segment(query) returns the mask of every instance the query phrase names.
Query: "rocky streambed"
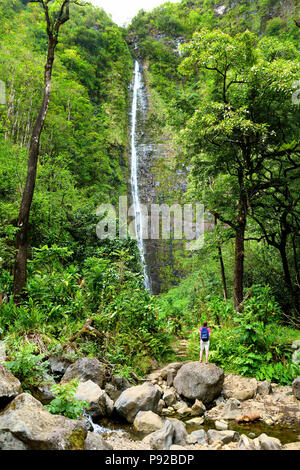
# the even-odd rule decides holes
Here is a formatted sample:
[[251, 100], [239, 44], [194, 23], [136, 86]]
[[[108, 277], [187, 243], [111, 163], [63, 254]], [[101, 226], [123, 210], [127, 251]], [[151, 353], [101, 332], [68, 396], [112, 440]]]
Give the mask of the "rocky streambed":
[[[71, 364], [57, 358], [51, 358], [49, 376], [31, 395], [23, 392], [20, 382], [0, 363], [0, 449], [7, 450], [181, 450], [300, 450], [300, 378], [295, 379], [291, 386], [281, 387], [277, 385], [227, 374], [214, 364], [201, 364], [197, 362], [179, 362], [170, 364], [152, 373], [141, 383], [130, 384], [126, 378], [109, 376], [107, 367], [95, 358], [83, 358]], [[89, 403], [86, 419], [73, 420], [57, 415], [51, 415], [44, 406], [52, 399], [50, 388], [54, 374], [60, 374], [60, 383], [66, 383], [74, 378], [79, 380], [76, 397]]]

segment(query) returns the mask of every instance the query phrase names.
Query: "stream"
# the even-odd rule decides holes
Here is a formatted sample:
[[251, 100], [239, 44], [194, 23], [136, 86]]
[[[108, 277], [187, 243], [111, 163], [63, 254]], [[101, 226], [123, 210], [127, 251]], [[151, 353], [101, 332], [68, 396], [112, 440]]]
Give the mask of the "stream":
[[[271, 426], [261, 422], [237, 424], [233, 421], [229, 421], [228, 429], [236, 431], [241, 435], [244, 434], [253, 439], [264, 433], [271, 437], [274, 437], [280, 440], [283, 445], [294, 442], [300, 439], [300, 424], [286, 425], [275, 425]], [[92, 425], [94, 432], [105, 436], [113, 432], [122, 432], [133, 441], [140, 441], [147, 435], [144, 433], [135, 431], [132, 424], [129, 424], [117, 419], [104, 418], [99, 421], [98, 424], [94, 423], [89, 416], [89, 420]], [[187, 424], [186, 421], [192, 418], [184, 418], [174, 415], [173, 418], [176, 418], [185, 423], [188, 434], [199, 429], [204, 429], [206, 432], [211, 429], [215, 429], [214, 421], [205, 420], [202, 425]]]

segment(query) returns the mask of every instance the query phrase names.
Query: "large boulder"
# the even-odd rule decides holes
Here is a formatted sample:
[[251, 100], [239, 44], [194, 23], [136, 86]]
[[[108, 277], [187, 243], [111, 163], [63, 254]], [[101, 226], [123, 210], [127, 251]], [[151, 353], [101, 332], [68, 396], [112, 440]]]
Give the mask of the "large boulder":
[[155, 413], [157, 412], [158, 404], [161, 397], [161, 393], [154, 385], [149, 382], [145, 382], [144, 384], [132, 387], [123, 391], [122, 393], [115, 403], [115, 410], [118, 414], [126, 419], [129, 423], [133, 423], [136, 416], [139, 411], [152, 411]]
[[187, 444], [188, 435], [185, 426], [182, 422], [174, 418], [170, 418], [165, 421], [163, 426], [161, 429], [154, 432], [146, 437], [143, 442], [150, 444], [151, 448], [155, 450], [169, 450], [172, 445], [178, 445], [183, 446]]
[[211, 403], [221, 392], [224, 380], [224, 371], [214, 364], [206, 364], [198, 362], [191, 362], [182, 366], [178, 372], [174, 380], [174, 386], [178, 393], [190, 400], [200, 400], [205, 404]]
[[133, 425], [133, 426], [135, 430], [140, 432], [151, 433], [156, 431], [162, 428], [163, 426], [163, 421], [160, 416], [159, 416], [151, 411], [139, 411], [135, 418]]
[[151, 448], [155, 450], [169, 450], [173, 443], [175, 434], [175, 429], [172, 423], [168, 420], [166, 420], [162, 428], [159, 430], [147, 436], [143, 441], [150, 444]]
[[7, 369], [4, 365], [0, 364], [0, 410], [2, 409], [12, 400], [18, 395], [22, 393], [22, 389], [20, 381]]
[[79, 381], [84, 382], [90, 380], [96, 384], [97, 384], [101, 389], [105, 381], [106, 375], [106, 370], [105, 365], [95, 358], [86, 357], [76, 361], [75, 363], [70, 365], [67, 369], [61, 380], [62, 384], [66, 383], [72, 380], [77, 378]]
[[94, 418], [102, 416], [103, 417], [109, 416], [112, 414], [114, 405], [113, 401], [109, 397], [104, 390], [103, 390], [96, 384], [90, 380], [79, 383], [78, 387], [74, 396], [78, 400], [89, 402], [89, 406], [88, 410], [91, 416]]
[[226, 376], [224, 380], [223, 393], [224, 398], [234, 398], [240, 401], [244, 401], [252, 398], [256, 395], [258, 384], [256, 379], [251, 379], [239, 376], [235, 376], [230, 374]]
[[5, 450], [12, 449], [12, 447], [33, 450], [83, 450], [87, 431], [83, 422], [67, 418], [49, 413], [41, 403], [29, 394], [24, 393], [17, 396], [0, 414], [0, 449]]
[[300, 377], [296, 377], [298, 378], [295, 378], [292, 384], [292, 391], [294, 396], [299, 400], [300, 400]]

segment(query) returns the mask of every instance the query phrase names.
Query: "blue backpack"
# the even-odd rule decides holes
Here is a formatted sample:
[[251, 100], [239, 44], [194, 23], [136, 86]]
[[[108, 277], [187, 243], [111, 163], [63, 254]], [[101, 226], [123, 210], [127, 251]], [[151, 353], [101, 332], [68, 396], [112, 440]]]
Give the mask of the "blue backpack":
[[201, 340], [205, 342], [207, 342], [209, 339], [209, 335], [208, 328], [206, 327], [202, 327], [201, 334]]

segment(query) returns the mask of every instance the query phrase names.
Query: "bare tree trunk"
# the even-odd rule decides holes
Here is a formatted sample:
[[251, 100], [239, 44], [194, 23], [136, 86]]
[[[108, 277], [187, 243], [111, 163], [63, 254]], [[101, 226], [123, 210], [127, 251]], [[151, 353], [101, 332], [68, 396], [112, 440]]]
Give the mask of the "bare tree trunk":
[[51, 87], [51, 80], [54, 57], [54, 53], [57, 42], [57, 38], [49, 38], [48, 45], [48, 51], [47, 60], [45, 68], [44, 81], [44, 93], [43, 100], [33, 131], [30, 142], [27, 176], [25, 187], [22, 198], [18, 221], [18, 226], [19, 230], [17, 236], [17, 253], [15, 261], [14, 274], [14, 282], [13, 293], [16, 299], [21, 295], [27, 280], [27, 264], [28, 246], [29, 224], [29, 217], [35, 186], [41, 133], [43, 128], [50, 101]]
[[[228, 300], [228, 296], [225, 271], [221, 245], [218, 241], [217, 246], [218, 254], [219, 258], [221, 273], [223, 290], [224, 300], [226, 301]], [[216, 216], [215, 216], [214, 220], [215, 226], [216, 228], [218, 221], [218, 220]]]
[[234, 280], [234, 304], [235, 310], [238, 310], [239, 305], [243, 302], [243, 292], [244, 270], [245, 242], [245, 234], [247, 219], [247, 198], [245, 193], [243, 189], [243, 176], [241, 173], [239, 176], [241, 190], [239, 204], [239, 209], [236, 233], [235, 246], [235, 257]]

